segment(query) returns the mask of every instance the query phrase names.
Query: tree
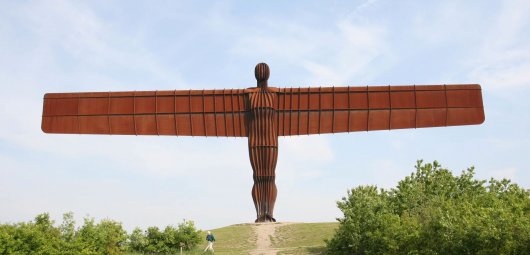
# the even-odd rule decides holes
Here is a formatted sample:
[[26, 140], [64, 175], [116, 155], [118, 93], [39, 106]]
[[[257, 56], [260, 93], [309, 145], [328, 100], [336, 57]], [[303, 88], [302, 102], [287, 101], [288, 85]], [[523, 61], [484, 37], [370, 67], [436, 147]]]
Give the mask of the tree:
[[200, 230], [195, 229], [193, 221], [183, 221], [178, 227], [168, 226], [162, 231], [157, 227], [150, 227], [144, 232], [139, 228], [135, 228], [129, 237], [120, 223], [109, 219], [102, 220], [97, 224], [93, 218], [88, 217], [84, 218], [83, 225], [76, 229], [74, 217], [72, 212], [63, 214], [63, 222], [59, 227], [55, 227], [47, 212], [36, 216], [34, 222], [10, 224], [0, 224], [0, 255], [9, 254], [27, 254], [96, 255], [102, 254], [109, 255], [122, 254], [127, 251], [145, 254], [174, 254], [178, 252], [182, 243], [187, 250], [193, 249], [200, 241]]
[[144, 251], [147, 245], [147, 241], [141, 229], [137, 227], [137, 228], [134, 229], [129, 237], [129, 247], [130, 251], [140, 253]]
[[146, 253], [151, 254], [173, 254], [179, 252], [181, 243], [183, 244], [183, 248], [187, 250], [192, 250], [201, 242], [200, 231], [195, 228], [193, 221], [188, 221], [184, 220], [182, 223], [178, 224], [178, 229], [172, 226], [168, 226], [162, 231], [157, 227], [148, 227], [145, 232], [145, 236], [138, 227], [134, 230], [129, 238], [130, 242], [129, 245], [132, 252]]
[[396, 235], [398, 235], [399, 225], [399, 217], [393, 213], [392, 206], [387, 202], [389, 193], [383, 190], [379, 190], [374, 186], [361, 186], [348, 191], [348, 196], [338, 203], [338, 206], [344, 214], [344, 218], [339, 219], [340, 225], [339, 229], [332, 240], [328, 241], [328, 249], [337, 254], [369, 254], [392, 253], [398, 244], [397, 243]]
[[48, 213], [44, 213], [36, 216], [34, 222], [0, 225], [0, 254], [59, 254], [61, 246], [60, 233], [59, 229], [53, 226], [54, 222], [50, 218]]
[[80, 247], [80, 243], [76, 239], [76, 233], [74, 216], [73, 212], [68, 212], [63, 214], [63, 223], [59, 226], [59, 230], [61, 234], [61, 245], [60, 254], [65, 255], [71, 255], [80, 254], [81, 250]]
[[459, 176], [454, 176], [449, 170], [442, 168], [438, 162], [425, 164], [418, 160], [415, 172], [398, 183], [397, 187], [389, 190], [379, 190], [373, 186], [363, 186], [352, 189], [338, 204], [344, 216], [339, 219], [340, 226], [333, 238], [326, 243], [330, 254], [526, 254], [530, 248], [530, 192], [505, 179], [499, 180], [492, 179], [488, 182], [474, 179], [474, 167], [469, 168]]
[[166, 244], [166, 237], [163, 232], [160, 231], [158, 227], [148, 227], [146, 231], [146, 238], [147, 244], [144, 252], [152, 254], [166, 254], [170, 252], [170, 251]]
[[125, 250], [125, 244], [128, 237], [126, 231], [122, 227], [121, 223], [108, 219], [104, 219], [96, 226], [96, 230], [98, 234], [98, 238], [97, 242], [98, 250], [101, 254], [113, 255], [120, 254]]
[[201, 236], [200, 235], [201, 231], [197, 229], [196, 228], [193, 221], [185, 220], [184, 219], [182, 223], [178, 224], [178, 228], [177, 237], [176, 239], [178, 247], [180, 247], [180, 243], [183, 243], [184, 247], [184, 249], [189, 250], [193, 249], [194, 248], [199, 244], [201, 240]]
[[128, 237], [126, 232], [122, 227], [121, 223], [111, 220], [105, 219], [96, 224], [93, 218], [86, 217], [84, 220], [84, 224], [75, 232], [74, 241], [75, 245], [73, 249], [77, 252], [74, 254], [83, 254], [87, 255], [98, 254], [104, 254], [109, 255], [122, 254], [126, 247], [126, 242]]

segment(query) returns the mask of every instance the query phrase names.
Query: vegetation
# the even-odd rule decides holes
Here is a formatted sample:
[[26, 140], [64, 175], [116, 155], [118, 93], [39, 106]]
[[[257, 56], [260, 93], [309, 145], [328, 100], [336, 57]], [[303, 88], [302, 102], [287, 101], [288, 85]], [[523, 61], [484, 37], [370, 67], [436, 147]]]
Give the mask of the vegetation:
[[179, 252], [181, 247], [187, 251], [193, 250], [201, 241], [201, 231], [197, 230], [196, 229], [192, 221], [184, 221], [178, 225], [178, 229], [172, 226], [168, 226], [162, 231], [157, 227], [149, 227], [146, 231], [142, 231], [139, 227], [134, 229], [129, 238], [129, 250], [133, 252], [144, 254], [175, 254]]
[[109, 255], [122, 254], [129, 252], [147, 254], [175, 254], [180, 249], [181, 243], [185, 250], [192, 250], [199, 244], [201, 231], [196, 230], [192, 221], [183, 221], [177, 228], [170, 226], [161, 231], [156, 227], [150, 227], [145, 231], [137, 228], [129, 235], [122, 227], [121, 223], [106, 219], [96, 224], [93, 218], [85, 218], [82, 226], [76, 229], [72, 213], [63, 214], [63, 223], [59, 226], [54, 226], [54, 222], [50, 218], [48, 213], [37, 215], [34, 221], [26, 223], [6, 224], [0, 224], [0, 254], [61, 254], [68, 255], [79, 254], [88, 255], [105, 254]]
[[[198, 243], [193, 247], [189, 244], [183, 254], [192, 255], [204, 254], [202, 251], [206, 245], [206, 231], [197, 231], [189, 221], [185, 221], [176, 228], [170, 226], [163, 229], [155, 227], [150, 227], [145, 230], [136, 227], [128, 236], [119, 223], [108, 220], [104, 220], [97, 224], [90, 218], [85, 219], [83, 225], [76, 229], [72, 213], [64, 214], [62, 225], [55, 226], [47, 214], [38, 215], [33, 222], [12, 224], [0, 224], [0, 254], [132, 254], [179, 254], [180, 241], [176, 242], [172, 237], [179, 236], [174, 232], [187, 233], [196, 233], [189, 235], [198, 237]], [[279, 228], [273, 240], [273, 248], [277, 249], [279, 254], [324, 254], [324, 239], [331, 238], [338, 225], [337, 223], [293, 223]], [[253, 228], [254, 224], [239, 224], [211, 230], [218, 241], [214, 244], [215, 254], [224, 255], [248, 254], [256, 249], [256, 235]]]
[[474, 167], [470, 168], [456, 176], [436, 162], [425, 164], [421, 161], [418, 161], [415, 172], [398, 183], [397, 187], [389, 190], [378, 189], [374, 186], [361, 186], [348, 191], [347, 196], [337, 203], [345, 217], [339, 219], [340, 224], [333, 238], [327, 242], [328, 253], [333, 254], [527, 254], [530, 249], [530, 192], [505, 179], [499, 180], [492, 179], [488, 182], [474, 179]]

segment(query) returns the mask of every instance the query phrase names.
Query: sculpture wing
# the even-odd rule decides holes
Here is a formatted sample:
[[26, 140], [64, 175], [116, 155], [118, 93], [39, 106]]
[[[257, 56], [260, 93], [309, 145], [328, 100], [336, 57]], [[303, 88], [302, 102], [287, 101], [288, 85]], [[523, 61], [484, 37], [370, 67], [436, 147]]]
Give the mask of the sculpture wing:
[[245, 122], [245, 103], [243, 89], [227, 89], [225, 90], [195, 90], [116, 92], [62, 93], [49, 93], [44, 96], [42, 123], [42, 130], [47, 133], [96, 134], [121, 135], [157, 135], [246, 137], [247, 133]]
[[485, 118], [480, 84], [462, 84], [458, 85], [385, 86], [353, 87], [290, 88], [279, 89], [277, 96], [278, 135], [282, 136], [380, 130], [466, 125], [482, 124]]

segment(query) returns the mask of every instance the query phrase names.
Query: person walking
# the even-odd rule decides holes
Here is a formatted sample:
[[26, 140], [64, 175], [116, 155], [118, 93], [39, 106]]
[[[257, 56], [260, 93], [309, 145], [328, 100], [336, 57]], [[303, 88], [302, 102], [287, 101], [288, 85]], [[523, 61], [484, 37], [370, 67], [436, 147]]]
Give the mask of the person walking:
[[208, 242], [208, 243], [203, 253], [209, 250], [211, 250], [213, 254], [214, 253], [213, 244], [215, 242], [215, 238], [213, 234], [210, 231], [206, 232], [208, 233], [206, 237], [206, 239]]

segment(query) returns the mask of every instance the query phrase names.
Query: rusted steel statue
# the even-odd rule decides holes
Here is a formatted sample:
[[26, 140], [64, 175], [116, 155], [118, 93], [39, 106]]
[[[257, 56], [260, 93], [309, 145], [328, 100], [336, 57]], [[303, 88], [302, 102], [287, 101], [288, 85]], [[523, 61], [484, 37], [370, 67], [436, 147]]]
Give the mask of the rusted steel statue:
[[44, 96], [42, 130], [47, 133], [126, 135], [218, 136], [227, 137], [248, 137], [249, 156], [253, 171], [254, 184], [252, 194], [257, 215], [256, 222], [275, 221], [273, 214], [277, 191], [275, 183], [275, 171], [278, 154], [278, 136], [306, 135], [344, 132], [451, 126], [481, 124], [485, 119], [480, 84], [392, 86], [279, 88], [268, 87], [269, 68], [264, 62], [255, 67], [256, 87], [244, 89], [195, 90], [71, 93], [49, 93]]

